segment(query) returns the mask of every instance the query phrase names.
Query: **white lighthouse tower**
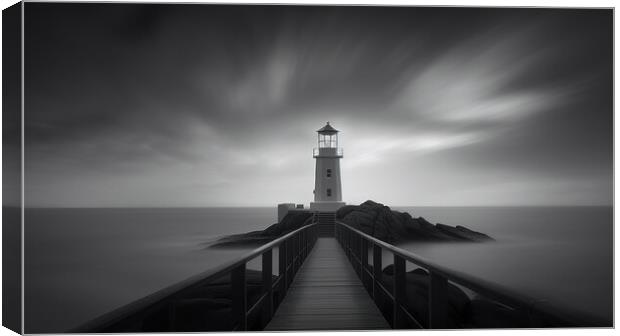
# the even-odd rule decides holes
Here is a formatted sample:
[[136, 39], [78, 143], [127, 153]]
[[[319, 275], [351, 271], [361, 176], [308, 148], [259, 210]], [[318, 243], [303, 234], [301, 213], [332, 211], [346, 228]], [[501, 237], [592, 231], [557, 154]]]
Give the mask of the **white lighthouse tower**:
[[318, 130], [318, 147], [313, 150], [313, 156], [316, 160], [316, 173], [315, 178], [314, 201], [310, 203], [311, 210], [322, 212], [334, 212], [345, 204], [342, 200], [342, 193], [340, 167], [340, 160], [343, 156], [342, 148], [338, 147], [338, 131], [327, 122], [325, 126]]

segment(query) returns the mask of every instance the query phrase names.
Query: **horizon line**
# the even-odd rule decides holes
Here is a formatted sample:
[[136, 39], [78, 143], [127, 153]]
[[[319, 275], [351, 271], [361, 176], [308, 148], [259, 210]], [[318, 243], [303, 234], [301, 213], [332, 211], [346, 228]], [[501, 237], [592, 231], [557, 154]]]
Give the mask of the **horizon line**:
[[[219, 208], [272, 208], [277, 209], [277, 204], [272, 205], [206, 205], [202, 206], [194, 205], [182, 205], [160, 206], [147, 205], [125, 206], [79, 206], [75, 205], [59, 206], [48, 206], [44, 205], [30, 206], [23, 206], [24, 209], [105, 209], [172, 209], [176, 208], [180, 209]], [[471, 208], [500, 208], [523, 207], [614, 207], [614, 204], [541, 204], [537, 205], [527, 204], [521, 205], [386, 205], [392, 208], [423, 207], [444, 208], [448, 207]], [[3, 205], [2, 208], [21, 208], [23, 207], [12, 205]], [[304, 207], [303, 210], [310, 210], [310, 207]], [[359, 206], [361, 204], [346, 204], [349, 205]]]

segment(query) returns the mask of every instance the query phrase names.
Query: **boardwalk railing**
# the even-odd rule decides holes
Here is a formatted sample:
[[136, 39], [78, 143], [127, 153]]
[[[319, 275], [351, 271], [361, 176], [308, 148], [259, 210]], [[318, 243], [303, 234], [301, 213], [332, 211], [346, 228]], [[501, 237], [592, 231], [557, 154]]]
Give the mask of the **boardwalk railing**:
[[[232, 304], [230, 318], [233, 332], [248, 330], [248, 316], [260, 314], [260, 322], [257, 329], [261, 329], [268, 323], [291, 283], [294, 276], [313, 247], [317, 238], [317, 226], [313, 224], [298, 229], [268, 243], [235, 260], [187, 279], [101, 316], [69, 332], [90, 333], [98, 332], [175, 331], [184, 330], [184, 326], [176, 324], [176, 315], [175, 303], [192, 297], [192, 291], [228, 276], [230, 280], [230, 296]], [[247, 263], [260, 256], [262, 260], [262, 291], [255, 303], [248, 307], [246, 269]], [[278, 248], [278, 275], [274, 280], [272, 263], [273, 251]], [[157, 327], [145, 328], [145, 321], [157, 319]], [[275, 289], [281, 294], [276, 298], [274, 294]]]
[[[407, 328], [427, 328], [443, 329], [448, 328], [448, 282], [464, 287], [513, 311], [520, 321], [519, 326], [511, 325], [506, 327], [538, 328], [543, 327], [588, 327], [605, 326], [606, 323], [593, 317], [558, 307], [552, 306], [545, 302], [528, 297], [497, 285], [454, 270], [450, 270], [435, 264], [415, 254], [382, 241], [340, 222], [336, 222], [335, 235], [365, 287], [380, 308], [385, 299], [392, 303], [390, 312], [382, 311], [385, 317], [391, 317], [388, 322], [396, 329]], [[428, 316], [414, 316], [407, 308], [407, 292], [406, 265], [407, 261], [427, 270], [429, 274], [429, 289], [427, 306]], [[393, 271], [391, 287], [392, 291], [388, 290], [383, 279], [382, 264], [383, 248], [393, 254]], [[368, 260], [369, 250], [372, 250], [372, 268]]]

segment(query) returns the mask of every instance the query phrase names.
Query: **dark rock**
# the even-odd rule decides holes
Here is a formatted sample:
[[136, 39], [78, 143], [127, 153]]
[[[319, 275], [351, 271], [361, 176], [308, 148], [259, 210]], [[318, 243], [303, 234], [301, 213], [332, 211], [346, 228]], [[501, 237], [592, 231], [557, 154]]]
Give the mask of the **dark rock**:
[[489, 236], [466, 228], [462, 226], [453, 227], [446, 225], [438, 223], [436, 224], [436, 228], [445, 233], [458, 239], [468, 241], [487, 241], [492, 239]]
[[480, 241], [485, 241], [494, 240], [494, 239], [487, 235], [480, 232], [474, 231], [462, 226], [458, 225], [457, 224], [456, 229], [460, 231], [461, 234], [467, 237], [471, 240]]
[[424, 217], [413, 218], [409, 213], [391, 210], [388, 206], [369, 200], [357, 206], [348, 205], [342, 208], [336, 213], [338, 220], [352, 227], [381, 240], [391, 243], [396, 243], [404, 241], [459, 241], [480, 242], [492, 240], [490, 236], [460, 226], [454, 227], [442, 224], [435, 225], [429, 222]]
[[[149, 332], [228, 331], [232, 330], [233, 324], [230, 317], [232, 302], [230, 275], [225, 275], [206, 284], [183, 293], [169, 303], [150, 309], [141, 324], [128, 330], [125, 326], [112, 326], [105, 330], [95, 332]], [[262, 272], [257, 270], [246, 270], [246, 283], [248, 303], [249, 308], [256, 303], [262, 294]], [[260, 318], [257, 314], [251, 314], [248, 318], [248, 324], [249, 330], [262, 330]], [[274, 289], [274, 298], [279, 299], [282, 294], [279, 287]], [[272, 276], [274, 281], [278, 277]], [[174, 314], [170, 315], [172, 310]]]
[[[369, 200], [357, 206], [353, 205], [344, 206], [335, 213], [338, 220], [352, 227], [381, 240], [391, 243], [397, 243], [405, 241], [450, 241], [481, 242], [493, 240], [490, 236], [460, 226], [454, 227], [442, 224], [434, 225], [422, 217], [413, 218], [409, 213], [392, 210], [383, 204]], [[312, 222], [313, 216], [310, 211], [294, 211], [288, 213], [281, 221], [270, 226], [265, 230], [227, 236], [220, 239], [208, 247], [236, 247], [252, 245], [258, 246], [264, 244], [295, 230]]]
[[[418, 268], [406, 273], [406, 294], [405, 307], [410, 313], [423, 327], [428, 328], [429, 307], [428, 302], [429, 284], [430, 278], [428, 272], [422, 269]], [[470, 301], [467, 295], [459, 288], [452, 284], [448, 284], [448, 292], [447, 323], [446, 328], [463, 328], [466, 324], [466, 319]], [[388, 291], [393, 291], [393, 265], [388, 265], [383, 271], [382, 283]], [[390, 301], [384, 301], [381, 308], [385, 311], [390, 309]]]
[[523, 316], [519, 316], [518, 312], [496, 302], [482, 298], [475, 298], [470, 301], [470, 306], [467, 312], [465, 328], [518, 328], [527, 326], [524, 322]]
[[336, 217], [340, 218], [345, 216], [352, 211], [353, 211], [358, 207], [354, 205], [346, 205], [337, 210], [336, 215]]
[[303, 211], [293, 211], [295, 212], [290, 212], [283, 218], [281, 222], [276, 223], [261, 231], [254, 231], [242, 234], [237, 234], [226, 236], [216, 241], [215, 243], [210, 245], [209, 248], [239, 247], [246, 246], [259, 246], [267, 243], [277, 238], [295, 230], [312, 222], [312, 213]]
[[301, 212], [296, 211], [287, 213], [281, 222], [272, 225], [260, 233], [264, 236], [276, 236], [278, 237], [284, 235], [312, 222], [312, 213], [308, 212]]
[[213, 331], [231, 331], [233, 326], [230, 318], [231, 308], [231, 301], [227, 299], [186, 299], [175, 303], [174, 308], [175, 312], [174, 319], [175, 332]]
[[[470, 299], [464, 291], [456, 285], [448, 283], [448, 297], [447, 324], [445, 328], [453, 329], [492, 328], [520, 328], [527, 327], [527, 319], [517, 311], [497, 302], [478, 295]], [[406, 273], [407, 292], [405, 306], [412, 316], [424, 327], [428, 328], [428, 311], [429, 303], [428, 298], [430, 277], [426, 270], [418, 268]], [[387, 265], [382, 272], [382, 282], [387, 291], [393, 291], [393, 285], [394, 265]], [[391, 311], [391, 301], [384, 300], [379, 304], [382, 311]], [[544, 327], [559, 327], [553, 324]]]

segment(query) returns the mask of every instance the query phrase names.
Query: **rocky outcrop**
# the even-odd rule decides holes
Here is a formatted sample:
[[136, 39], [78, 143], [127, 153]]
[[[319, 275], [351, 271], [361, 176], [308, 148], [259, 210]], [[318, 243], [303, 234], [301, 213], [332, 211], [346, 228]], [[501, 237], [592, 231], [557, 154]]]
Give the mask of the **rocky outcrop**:
[[[193, 289], [185, 293], [172, 303], [173, 307], [163, 306], [159, 309], [152, 310], [145, 318], [139, 329], [130, 331], [143, 332], [166, 332], [170, 331], [179, 332], [230, 331], [234, 327], [230, 317], [232, 304], [230, 273], [205, 285]], [[246, 285], [248, 305], [250, 307], [255, 304], [262, 294], [263, 286], [261, 271], [247, 269], [246, 274]], [[255, 314], [248, 317], [248, 330], [261, 330], [260, 319]], [[280, 287], [274, 289], [274, 296], [276, 300], [281, 300]], [[170, 321], [170, 309], [175, 309], [174, 319]], [[126, 332], [128, 330], [120, 330]]]
[[[460, 288], [449, 282], [447, 291], [446, 324], [444, 328], [448, 329], [493, 328], [515, 328], [526, 327], [525, 320], [518, 312], [496, 302], [477, 295], [471, 298]], [[418, 268], [406, 273], [406, 297], [403, 304], [407, 310], [424, 328], [428, 328], [429, 306], [429, 288], [430, 278], [429, 273], [425, 270]], [[393, 292], [393, 264], [383, 268], [381, 282], [388, 291]], [[392, 318], [392, 301], [384, 297], [377, 302], [378, 307], [385, 313], [388, 320]], [[406, 327], [410, 328], [416, 327], [412, 324]]]
[[[422, 217], [413, 218], [409, 213], [392, 210], [388, 206], [369, 200], [357, 206], [353, 205], [348, 205], [339, 209], [336, 214], [338, 220], [374, 237], [389, 243], [397, 243], [407, 241], [444, 241], [481, 242], [494, 240], [485, 234], [468, 229], [462, 226], [453, 227], [445, 224], [432, 224]], [[208, 247], [236, 247], [252, 245], [261, 245], [295, 230], [312, 222], [312, 213], [308, 211], [291, 211], [281, 221], [270, 226], [264, 230], [232, 235], [221, 238]]]
[[454, 227], [442, 224], [432, 224], [422, 217], [413, 218], [409, 213], [392, 210], [388, 206], [369, 200], [358, 206], [351, 205], [345, 206], [338, 210], [336, 215], [338, 220], [374, 237], [389, 243], [396, 243], [406, 241], [457, 241], [480, 242], [494, 240], [485, 234], [471, 230], [461, 226]]
[[[424, 328], [428, 328], [428, 319], [429, 313], [428, 309], [429, 295], [429, 273], [422, 269], [418, 268], [406, 273], [406, 297], [404, 301], [404, 305], [407, 310]], [[446, 314], [447, 321], [446, 327], [452, 329], [457, 328], [461, 328], [466, 325], [470, 300], [466, 294], [459, 288], [452, 284], [448, 284], [447, 297], [448, 302]], [[385, 288], [392, 293], [393, 289], [393, 265], [389, 265], [382, 270], [382, 282]], [[391, 306], [393, 303], [389, 300], [380, 300], [378, 306], [383, 311], [391, 313]]]
[[294, 211], [289, 213], [278, 223], [276, 223], [261, 231], [254, 231], [242, 234], [231, 235], [221, 238], [208, 247], [236, 247], [252, 245], [261, 245], [269, 242], [279, 237], [287, 234], [303, 226], [311, 224], [312, 220], [312, 212]]

